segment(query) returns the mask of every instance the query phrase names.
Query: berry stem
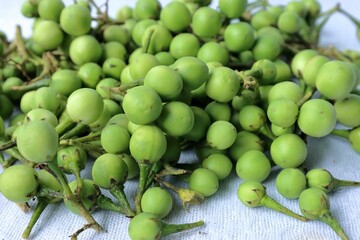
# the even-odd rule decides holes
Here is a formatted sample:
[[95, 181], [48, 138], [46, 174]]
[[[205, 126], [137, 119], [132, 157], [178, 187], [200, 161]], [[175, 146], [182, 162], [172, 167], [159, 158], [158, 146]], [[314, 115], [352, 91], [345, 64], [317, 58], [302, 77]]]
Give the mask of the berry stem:
[[127, 214], [122, 207], [117, 205], [109, 198], [101, 194], [100, 194], [97, 199], [96, 206], [97, 207], [101, 209], [117, 212], [121, 213], [122, 214], [127, 215]]
[[48, 188], [41, 187], [37, 194], [37, 197], [41, 197], [50, 199], [50, 201], [54, 200], [55, 199], [63, 199], [64, 197], [65, 196], [61, 193]]
[[146, 183], [153, 164], [145, 163], [140, 163], [141, 162], [138, 163], [140, 172], [139, 175], [139, 180], [137, 192], [135, 198], [135, 205], [136, 213], [138, 214], [142, 212], [141, 207], [141, 199], [146, 189]]
[[348, 12], [344, 10], [344, 9], [339, 6], [338, 8], [338, 12], [339, 12], [345, 16], [358, 28], [360, 28], [360, 20], [356, 18], [356, 17], [352, 15]]
[[343, 187], [356, 186], [360, 186], [360, 182], [347, 180], [342, 180], [334, 178], [333, 180], [334, 182], [334, 188]]
[[203, 220], [192, 223], [178, 224], [169, 224], [161, 222], [162, 226], [161, 236], [166, 236], [171, 234], [188, 230], [205, 225]]
[[333, 135], [347, 139], [349, 138], [350, 132], [349, 130], [341, 129], [333, 129], [331, 132], [332, 136]]
[[60, 140], [73, 138], [74, 137], [82, 133], [88, 129], [88, 126], [80, 123], [77, 124], [77, 125], [65, 133], [60, 137]]
[[[35, 163], [28, 160], [23, 157], [20, 153], [17, 148], [11, 148], [6, 150], [5, 149], [5, 153], [17, 160], [18, 160], [27, 165], [33, 167], [35, 166]], [[4, 167], [6, 164], [3, 165], [3, 166]]]
[[271, 140], [275, 140], [276, 138], [276, 137], [272, 132], [268, 124], [265, 123], [263, 126], [262, 125], [258, 131], [260, 131], [258, 132], [265, 136]]
[[305, 89], [303, 97], [296, 103], [298, 107], [302, 106], [305, 102], [311, 98], [315, 89], [313, 87], [309, 86], [308, 85]]
[[77, 185], [75, 190], [75, 194], [80, 201], [81, 198], [81, 193], [83, 186], [83, 182], [81, 178], [80, 169], [76, 163], [72, 162], [72, 164], [70, 164], [70, 170], [75, 176]]
[[126, 216], [131, 217], [135, 216], [135, 214], [128, 201], [123, 189], [123, 186], [115, 185], [108, 191], [116, 198], [116, 199], [122, 210]]
[[60, 145], [72, 145], [80, 143], [84, 143], [94, 141], [99, 140], [100, 134], [101, 136], [101, 131], [98, 131], [94, 132], [90, 132], [89, 134], [82, 137], [67, 139], [62, 139]]
[[251, 76], [257, 78], [262, 77], [263, 73], [261, 69], [257, 68], [252, 69], [246, 70], [244, 72], [245, 77], [246, 76]]
[[22, 85], [18, 86], [14, 86], [13, 85], [12, 90], [20, 91], [24, 91], [24, 92], [28, 91], [35, 90], [42, 87], [49, 86], [51, 79], [48, 77], [46, 77], [42, 79], [35, 82], [26, 82]]
[[8, 168], [13, 165], [14, 165], [17, 160], [16, 158], [12, 157], [9, 158], [2, 163], [2, 168], [4, 169]]
[[36, 207], [27, 226], [22, 235], [22, 238], [27, 239], [29, 236], [34, 226], [44, 210], [48, 205], [49, 203], [49, 199], [41, 197], [39, 199], [38, 197], [38, 202]]
[[55, 127], [56, 132], [61, 136], [64, 132], [66, 130], [74, 123], [70, 117], [65, 109], [61, 115], [59, 120], [59, 124]]
[[117, 87], [110, 87], [110, 88], [103, 86], [102, 89], [107, 90], [110, 94], [112, 93], [116, 93], [121, 94], [121, 96], [125, 95], [127, 90], [137, 86], [143, 85], [143, 79], [139, 79], [141, 80], [137, 80], [124, 84], [123, 84]]
[[269, 196], [268, 195], [264, 195], [264, 196], [261, 200], [261, 206], [263, 206], [274, 210], [285, 214], [291, 217], [293, 217], [299, 220], [303, 221], [307, 221], [307, 219], [305, 217], [298, 214], [283, 206], [277, 202]]
[[22, 58], [22, 62], [30, 61], [36, 65], [42, 65], [41, 60], [40, 58], [34, 56], [30, 56], [29, 52], [28, 51], [25, 46], [24, 40], [23, 40], [21, 27], [18, 25], [16, 26], [15, 39], [15, 43], [17, 52]]
[[0, 145], [0, 151], [2, 151], [13, 148], [14, 147], [16, 147], [16, 140], [9, 140], [9, 141], [4, 143]]
[[101, 231], [103, 230], [101, 226], [100, 226], [89, 212], [84, 206], [82, 202], [77, 200], [79, 199], [72, 193], [72, 192], [63, 173], [61, 171], [55, 162], [48, 162], [48, 166], [49, 168], [55, 175], [58, 179], [63, 188], [64, 194], [64, 198], [68, 200], [73, 203], [73, 205], [77, 207], [80, 211], [80, 214], [85, 218], [88, 223], [89, 226], [97, 231]]
[[159, 172], [162, 168], [163, 170], [163, 165], [162, 161], [158, 161], [154, 163], [149, 172], [149, 174], [147, 178], [146, 184], [146, 188], [148, 188], [153, 182], [155, 177]]
[[73, 145], [78, 146], [82, 148], [89, 154], [93, 154], [93, 156], [97, 156], [94, 158], [96, 158], [105, 153], [106, 153], [99, 143], [97, 142], [99, 141], [92, 141], [94, 142], [82, 143], [75, 143], [69, 145]]
[[[328, 21], [333, 14], [338, 11], [338, 6], [336, 6], [321, 14], [319, 14], [316, 20], [317, 20], [321, 22], [317, 25], [314, 25], [311, 32], [311, 41], [316, 47], [319, 41], [320, 33], [322, 29]], [[320, 18], [324, 18], [321, 21], [320, 20]]]
[[322, 221], [331, 227], [342, 240], [347, 240], [349, 239], [344, 231], [340, 225], [336, 220], [331, 214], [329, 211], [326, 211], [326, 212], [319, 216], [319, 220]]
[[155, 30], [154, 29], [150, 29], [151, 32], [150, 32], [148, 37], [143, 45], [144, 52], [147, 53], [151, 53], [150, 50], [150, 46], [153, 41], [154, 41], [153, 38]]
[[352, 60], [344, 53], [339, 50], [333, 46], [328, 46], [330, 47], [322, 48], [317, 48], [317, 51], [321, 54], [328, 57], [333, 59], [337, 59], [346, 62], [352, 62]]

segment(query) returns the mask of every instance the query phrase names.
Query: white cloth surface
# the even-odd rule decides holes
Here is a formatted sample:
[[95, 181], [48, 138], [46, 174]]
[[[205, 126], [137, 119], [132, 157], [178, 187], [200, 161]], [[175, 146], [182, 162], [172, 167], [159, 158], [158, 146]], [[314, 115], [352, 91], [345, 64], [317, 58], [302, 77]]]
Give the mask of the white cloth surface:
[[[263, 208], [248, 209], [237, 199], [237, 189], [241, 181], [234, 173], [228, 178], [220, 183], [219, 191], [214, 195], [206, 199], [204, 203], [190, 207], [188, 212], [184, 211], [177, 200], [172, 212], [165, 220], [171, 223], [183, 223], [204, 220], [205, 226], [181, 233], [171, 235], [163, 239], [220, 240], [234, 239], [261, 240], [279, 239], [292, 240], [325, 240], [338, 239], [337, 235], [324, 223], [317, 221], [301, 222], [277, 212]], [[329, 136], [319, 139], [309, 138], [307, 163], [309, 168], [320, 167], [325, 168], [331, 172], [336, 178], [360, 181], [360, 154], [355, 152], [348, 143], [333, 136]], [[39, 240], [61, 240], [66, 239], [86, 222], [82, 218], [69, 212], [63, 204], [48, 206], [33, 229], [30, 239]], [[360, 188], [341, 188], [330, 194], [331, 211], [350, 238], [354, 240], [360, 239], [360, 207], [357, 199], [360, 195]], [[98, 233], [92, 230], [87, 230], [79, 236], [79, 240], [105, 240], [129, 239], [127, 232], [129, 219], [119, 214], [106, 211], [96, 211], [93, 215], [106, 231]], [[21, 235], [31, 217], [31, 213], [26, 214], [20, 211], [18, 207], [0, 195], [0, 239], [8, 240], [21, 239]], [[351, 48], [360, 50], [360, 43], [355, 36], [356, 30], [348, 20], [337, 14], [325, 27], [321, 40], [323, 45], [332, 44], [341, 49]], [[10, 38], [14, 36], [15, 24], [21, 24], [25, 36], [30, 34], [31, 20], [23, 18], [20, 14], [20, 6], [23, 1], [12, 1], [0, 0], [0, 29], [6, 32]], [[296, 200], [288, 200], [280, 196], [275, 189], [275, 179], [279, 169], [274, 169], [269, 178], [263, 183], [267, 188], [268, 195], [295, 212], [300, 213]], [[342, 6], [357, 16], [360, 16], [360, 1], [341, 1]], [[135, 0], [127, 1], [121, 1], [111, 0], [110, 5], [110, 14], [114, 15], [119, 6], [125, 4], [134, 5]], [[128, 181], [125, 189], [131, 200], [135, 193], [136, 181]], [[336, 4], [336, 0], [320, 0], [324, 10], [328, 9]], [[91, 178], [89, 171], [85, 171], [82, 176]], [[270, 3], [283, 3], [288, 1], [274, 0]], [[67, 4], [73, 1], [67, 0], [63, 2]], [[170, 0], [160, 2], [165, 4]], [[217, 6], [217, 0], [212, 5]]]

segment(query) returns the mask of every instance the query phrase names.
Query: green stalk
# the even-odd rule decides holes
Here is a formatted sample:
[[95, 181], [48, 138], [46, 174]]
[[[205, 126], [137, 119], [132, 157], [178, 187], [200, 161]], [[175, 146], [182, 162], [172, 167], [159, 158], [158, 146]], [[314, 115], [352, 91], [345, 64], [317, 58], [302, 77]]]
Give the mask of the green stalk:
[[113, 88], [108, 88], [102, 87], [103, 90], [107, 90], [110, 97], [109, 98], [115, 101], [122, 102], [124, 97], [124, 93], [120, 94], [121, 93], [117, 93], [111, 90]]
[[59, 145], [62, 146], [72, 146], [70, 145], [78, 146], [82, 148], [87, 152], [93, 154], [95, 155], [93, 156], [99, 156], [105, 153], [105, 152], [102, 147], [101, 144], [98, 143], [98, 141], [82, 142], [72, 141], [72, 139], [63, 139], [62, 141], [61, 139]]
[[0, 145], [0, 151], [2, 151], [12, 148], [16, 146], [16, 140], [14, 139], [12, 140], [10, 140]]
[[86, 149], [87, 154], [94, 159], [98, 158], [99, 157], [104, 153], [97, 151], [96, 151], [92, 149]]
[[343, 187], [356, 186], [360, 186], [360, 182], [347, 180], [342, 180], [334, 178], [333, 180], [334, 184], [334, 188]]
[[246, 70], [243, 72], [245, 76], [251, 76], [257, 78], [262, 77], [263, 74], [261, 69], [257, 68], [252, 69]]
[[348, 139], [350, 135], [350, 131], [349, 130], [341, 129], [333, 129], [331, 132], [332, 136], [333, 135], [347, 139]]
[[262, 125], [258, 131], [260, 131], [258, 132], [265, 136], [271, 140], [275, 140], [276, 138], [276, 137], [272, 132], [268, 124], [265, 123], [263, 126]]
[[68, 114], [67, 115], [66, 108], [60, 117], [59, 122], [59, 123], [55, 128], [56, 132], [61, 136], [65, 130], [66, 130], [74, 123]]
[[242, 81], [242, 85], [243, 85], [242, 89], [251, 89], [258, 90], [259, 85], [258, 82], [257, 78], [261, 78], [263, 74], [261, 70], [262, 69], [257, 68], [256, 69], [252, 69], [241, 71], [235, 71], [235, 72], [239, 77]]
[[331, 214], [328, 210], [327, 212], [326, 212], [319, 216], [319, 220], [322, 221], [331, 227], [342, 240], [347, 240], [349, 239], [344, 231], [340, 225], [336, 220]]
[[126, 213], [122, 207], [117, 205], [109, 198], [101, 194], [100, 194], [97, 199], [96, 206], [101, 209], [106, 210], [112, 211], [114, 212], [118, 212], [122, 214], [126, 215]]
[[113, 187], [109, 189], [110, 193], [115, 197], [118, 202], [118, 203], [126, 216], [131, 217], [135, 216], [135, 214], [129, 203], [125, 194], [123, 190], [123, 186], [115, 185]]
[[299, 107], [301, 106], [308, 100], [312, 97], [313, 93], [315, 90], [314, 88], [310, 86], [306, 86], [306, 88], [305, 88], [303, 97], [297, 102], [297, 106]]
[[338, 12], [342, 13], [345, 16], [358, 28], [360, 28], [360, 20], [359, 20], [352, 15], [350, 13], [339, 7], [338, 10]]
[[141, 199], [146, 189], [146, 183], [151, 169], [153, 164], [144, 163], [140, 163], [140, 162], [138, 163], [140, 172], [139, 175], [139, 180], [137, 192], [135, 198], [135, 205], [136, 213], [138, 214], [142, 212], [141, 207]]
[[50, 200], [50, 202], [55, 199], [63, 199], [64, 197], [65, 196], [61, 193], [48, 188], [41, 187], [39, 191], [37, 193], [37, 197], [39, 197], [46, 198]]
[[35, 163], [28, 160], [23, 157], [20, 153], [17, 148], [13, 148], [5, 150], [5, 153], [20, 161], [25, 164], [29, 166], [34, 167], [36, 164]]
[[162, 168], [163, 170], [163, 165], [162, 161], [158, 161], [154, 163], [151, 168], [148, 175], [146, 183], [145, 188], [148, 188], [153, 182], [155, 177], [159, 172]]
[[75, 163], [76, 164], [71, 164], [70, 168], [71, 172], [75, 175], [77, 186], [75, 190], [75, 194], [80, 201], [81, 197], [81, 193], [83, 185], [83, 182], [81, 178], [80, 170], [77, 164]]
[[298, 214], [283, 206], [277, 202], [269, 196], [265, 194], [261, 200], [261, 206], [263, 206], [274, 210], [295, 218], [302, 221], [307, 221], [307, 218]]
[[102, 131], [100, 130], [101, 131], [92, 132], [91, 131], [88, 135], [74, 139], [72, 139], [72, 141], [77, 142], [88, 142], [95, 141], [100, 139], [100, 136]]
[[301, 77], [299, 80], [299, 84], [302, 91], [304, 94], [306, 91], [307, 85], [303, 79]]
[[125, 95], [127, 90], [137, 86], [143, 85], [143, 79], [139, 79], [141, 80], [137, 80], [124, 84], [123, 84], [117, 87], [113, 87], [107, 88], [105, 86], [103, 87], [102, 88], [109, 91], [111, 93], [117, 93], [121, 95], [123, 97], [124, 93]]
[[27, 239], [29, 236], [34, 226], [44, 210], [48, 205], [50, 201], [46, 198], [40, 197], [39, 199], [38, 197], [38, 202], [36, 207], [27, 226], [22, 235], [22, 238]]
[[352, 60], [344, 53], [340, 51], [336, 48], [334, 46], [330, 46], [326, 48], [317, 48], [317, 52], [318, 50], [319, 54], [321, 54], [332, 59], [337, 59], [346, 62], [352, 62]]
[[169, 224], [161, 222], [162, 227], [161, 236], [166, 236], [171, 234], [180, 232], [192, 229], [198, 227], [205, 225], [203, 220], [192, 223], [178, 224]]
[[97, 131], [95, 132], [91, 132], [87, 135], [82, 137], [70, 139], [64, 139], [60, 141], [60, 145], [74, 145], [74, 144], [90, 142], [92, 141], [99, 140], [100, 134], [101, 136], [101, 131]]
[[28, 91], [35, 90], [42, 87], [49, 86], [51, 79], [48, 77], [46, 77], [42, 79], [35, 82], [27, 83], [29, 82], [27, 82], [20, 86], [14, 86], [13, 85], [12, 90], [20, 91], [24, 91], [24, 92]]
[[58, 179], [63, 188], [64, 194], [64, 198], [70, 201], [71, 202], [79, 209], [81, 216], [83, 216], [88, 223], [89, 226], [97, 231], [102, 231], [103, 229], [96, 221], [93, 217], [85, 207], [81, 201], [78, 201], [77, 197], [73, 194], [64, 175], [56, 164], [55, 162], [48, 162], [48, 166], [49, 168], [55, 175]]
[[83, 131], [87, 130], [88, 126], [80, 123], [79, 122], [76, 126], [65, 133], [61, 136], [60, 140], [65, 139], [69, 139], [79, 134], [85, 132]]
[[315, 44], [315, 46], [317, 45], [319, 41], [320, 33], [321, 30], [325, 25], [328, 21], [332, 15], [333, 14], [338, 11], [338, 7], [337, 6], [320, 15], [319, 16], [317, 19], [317, 21], [320, 17], [324, 17], [321, 22], [317, 25], [315, 25], [311, 31], [311, 42]]
[[5, 169], [13, 165], [14, 165], [14, 164], [17, 160], [16, 158], [12, 157], [9, 158], [2, 163], [2, 168]]
[[94, 142], [91, 142], [87, 143], [77, 143], [73, 144], [76, 145], [82, 148], [87, 152], [96, 153], [101, 155], [105, 153], [106, 153], [103, 149], [101, 145], [97, 144]]
[[148, 51], [150, 50], [149, 49], [152, 42], [155, 30], [153, 29], [152, 28], [150, 34], [149, 32], [149, 37], [148, 37], [143, 45], [144, 52], [147, 53], [152, 53]]
[[15, 39], [16, 49], [18, 54], [22, 57], [23, 61], [23, 62], [28, 61], [32, 62], [33, 63], [37, 66], [42, 65], [42, 62], [40, 58], [28, 52], [28, 50], [26, 49], [24, 41], [22, 35], [21, 27], [18, 24], [16, 27]]

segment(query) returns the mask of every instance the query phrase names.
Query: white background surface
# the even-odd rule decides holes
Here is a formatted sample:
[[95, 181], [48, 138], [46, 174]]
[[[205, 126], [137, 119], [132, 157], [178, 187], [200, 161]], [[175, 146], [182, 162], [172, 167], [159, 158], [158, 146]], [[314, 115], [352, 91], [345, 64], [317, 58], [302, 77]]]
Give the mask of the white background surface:
[[[165, 220], [172, 223], [183, 223], [204, 220], [206, 226], [179, 234], [171, 235], [164, 239], [202, 239], [206, 240], [245, 239], [283, 239], [320, 240], [339, 239], [336, 235], [328, 226], [323, 223], [315, 221], [304, 223], [268, 209], [260, 208], [253, 209], [247, 208], [238, 201], [237, 194], [237, 188], [241, 181], [234, 174], [226, 180], [221, 182], [219, 190], [215, 195], [207, 199], [203, 204], [196, 206], [191, 206], [188, 212], [183, 211], [177, 202], [172, 213]], [[310, 139], [308, 143], [308, 153], [307, 162], [310, 168], [321, 167], [328, 169], [338, 179], [360, 180], [360, 155], [351, 149], [347, 143], [335, 137], [330, 136], [320, 139]], [[74, 215], [67, 211], [63, 204], [58, 204], [47, 208], [34, 228], [30, 239], [43, 240], [48, 239], [61, 240], [66, 239], [85, 223], [81, 217]], [[344, 188], [330, 194], [331, 209], [334, 217], [338, 219], [350, 239], [360, 239], [360, 204], [358, 200], [360, 193], [360, 188]], [[4, 197], [0, 196], [0, 239], [8, 240], [21, 239], [21, 234], [32, 214], [23, 214], [15, 204], [9, 202]], [[341, 49], [351, 48], [360, 50], [360, 44], [355, 35], [355, 29], [351, 23], [339, 15], [335, 15], [324, 30], [321, 41], [323, 45], [332, 44]], [[79, 239], [93, 239], [98, 240], [113, 239], [129, 239], [127, 233], [128, 219], [119, 214], [97, 210], [94, 214], [95, 219], [105, 228], [106, 232], [99, 233], [89, 230], [80, 235]], [[6, 32], [10, 38], [14, 36], [15, 24], [20, 24], [26, 37], [30, 35], [31, 20], [25, 18], [20, 15], [20, 6], [23, 1], [10, 1], [0, 0], [0, 29]], [[300, 213], [296, 200], [286, 200], [275, 191], [274, 180], [279, 170], [274, 170], [268, 180], [264, 182], [269, 195], [284, 205], [296, 212]], [[342, 7], [360, 17], [360, 2], [355, 0], [342, 0]], [[113, 17], [119, 6], [125, 3], [134, 6], [135, 0], [123, 1], [111, 0], [110, 5], [110, 13]], [[126, 191], [130, 197], [134, 195], [136, 185], [134, 180], [126, 184]], [[336, 0], [321, 0], [324, 10], [328, 9], [336, 4]], [[288, 1], [273, 0], [272, 3], [283, 3]], [[88, 172], [84, 172], [84, 177], [91, 177]], [[72, 1], [66, 0], [66, 5]], [[165, 4], [170, 0], [160, 2]], [[213, 5], [218, 5], [216, 0]]]

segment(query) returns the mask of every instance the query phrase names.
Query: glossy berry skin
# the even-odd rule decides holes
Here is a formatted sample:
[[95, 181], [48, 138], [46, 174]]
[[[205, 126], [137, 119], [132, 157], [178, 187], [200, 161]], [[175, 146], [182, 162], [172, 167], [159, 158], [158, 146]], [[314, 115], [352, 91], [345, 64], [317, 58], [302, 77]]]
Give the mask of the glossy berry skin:
[[219, 185], [219, 181], [217, 175], [210, 170], [205, 168], [197, 168], [197, 169], [193, 171], [189, 178], [188, 185], [189, 183], [189, 188], [194, 191], [196, 191], [203, 195], [204, 197], [208, 197], [216, 193], [218, 189]]
[[179, 32], [183, 31], [190, 25], [191, 21], [191, 14], [185, 3], [178, 1], [173, 1], [162, 8], [160, 15], [160, 20], [162, 21], [166, 28], [173, 32]]
[[296, 168], [288, 168], [281, 170], [281, 172], [277, 175], [276, 180], [276, 188], [279, 193], [284, 197], [290, 199], [294, 199], [298, 198], [302, 191], [305, 190], [306, 186], [306, 179], [305, 175], [300, 169]]
[[256, 150], [250, 150], [245, 153], [237, 160], [236, 165], [236, 172], [239, 178], [240, 178], [246, 181], [256, 181], [261, 182], [263, 181], [269, 176], [271, 168], [271, 165], [269, 160], [263, 152]]
[[[60, 46], [64, 38], [64, 35], [58, 23], [49, 20], [45, 20], [36, 25], [33, 34], [33, 39], [34, 43], [39, 44], [37, 45], [46, 51], [49, 50], [53, 50]], [[43, 33], [46, 32], [46, 34]]]
[[306, 102], [302, 105], [300, 109], [297, 123], [300, 129], [306, 134], [313, 137], [323, 137], [329, 134], [336, 124], [336, 111], [333, 105], [326, 100], [318, 99], [311, 99]]
[[84, 124], [90, 124], [96, 121], [101, 115], [103, 111], [104, 105], [103, 100], [100, 94], [96, 90], [89, 88], [81, 88], [71, 93], [68, 98], [66, 108], [69, 115], [71, 119], [75, 122], [80, 122]]
[[271, 157], [275, 163], [282, 168], [292, 168], [300, 166], [305, 160], [307, 155], [307, 147], [305, 143], [298, 135], [291, 133], [281, 135], [274, 140], [271, 145], [270, 148]]
[[219, 3], [219, 10], [225, 14], [227, 18], [239, 18], [245, 12], [248, 2], [247, 0], [220, 0]]
[[38, 163], [43, 163], [47, 162], [52, 161], [55, 156], [57, 152], [58, 146], [58, 135], [53, 125], [46, 121], [38, 120], [33, 120], [35, 121], [28, 122], [22, 125], [18, 130], [16, 139], [19, 152], [27, 159], [33, 162]]
[[69, 50], [70, 57], [72, 61], [76, 64], [80, 66], [86, 63], [93, 62], [95, 63], [99, 61], [103, 50], [98, 40], [94, 37], [90, 35], [83, 35], [76, 38], [71, 42]]
[[34, 197], [37, 190], [38, 184], [38, 177], [36, 171], [32, 168], [28, 166], [24, 165], [14, 165], [4, 170], [4, 171], [0, 176], [0, 191], [4, 197], [13, 202], [20, 203], [25, 202], [30, 200]]
[[162, 156], [163, 156], [165, 152], [167, 147], [167, 143], [166, 138], [164, 134], [157, 126], [151, 125], [145, 125], [140, 127], [131, 135], [129, 146], [130, 152], [137, 162], [142, 163], [154, 163], [160, 160]]
[[83, 35], [89, 32], [91, 28], [91, 15], [89, 9], [85, 7], [78, 4], [74, 4], [68, 6], [63, 9], [60, 15], [60, 24], [63, 30], [67, 33], [74, 36], [78, 36]]
[[121, 186], [126, 181], [127, 177], [128, 169], [127, 165], [123, 159], [117, 155], [109, 153], [105, 153], [96, 159], [92, 168], [92, 173], [93, 181], [100, 187], [105, 189], [109, 189], [116, 185]]
[[[155, 214], [143, 212], [139, 214], [138, 214], [133, 218], [131, 220], [128, 227], [128, 233], [130, 237], [130, 239], [135, 240], [139, 240], [144, 239], [153, 240], [158, 239], [161, 233], [161, 226], [157, 219], [157, 215]], [[140, 232], [139, 229], [143, 229]]]
[[348, 63], [337, 60], [333, 60], [326, 63], [321, 66], [316, 76], [316, 82], [315, 82], [317, 90], [325, 97], [334, 100], [340, 100], [345, 98], [351, 92], [356, 81], [356, 76], [352, 68]]
[[160, 97], [155, 90], [150, 87], [146, 86], [138, 86], [128, 90], [123, 100], [122, 105], [124, 111], [130, 121], [136, 124], [141, 124], [143, 125], [148, 124], [156, 120], [160, 116], [162, 109], [162, 102]]
[[228, 25], [225, 30], [224, 35], [224, 39], [226, 47], [231, 51], [236, 52], [241, 52], [247, 50], [249, 50], [253, 45], [255, 41], [256, 37], [255, 31], [251, 25], [245, 22], [238, 22], [240, 23], [236, 23]]
[[164, 218], [165, 217], [169, 214], [172, 209], [173, 205], [173, 200], [171, 195], [167, 190], [163, 189], [160, 187], [153, 187], [148, 189], [147, 189], [142, 197], [141, 202], [141, 207], [143, 212], [151, 213], [157, 215], [159, 219], [160, 218]]
[[202, 7], [198, 9], [197, 9], [195, 13], [193, 14], [192, 21], [191, 25], [194, 32], [198, 37], [203, 38], [210, 38], [215, 36], [220, 31], [221, 25], [221, 17], [220, 13], [213, 9], [209, 7]]
[[165, 104], [159, 117], [156, 122], [163, 131], [167, 134], [171, 136], [176, 137], [182, 136], [190, 132], [194, 125], [194, 114], [191, 108], [186, 104], [182, 102], [178, 101], [172, 101]]

